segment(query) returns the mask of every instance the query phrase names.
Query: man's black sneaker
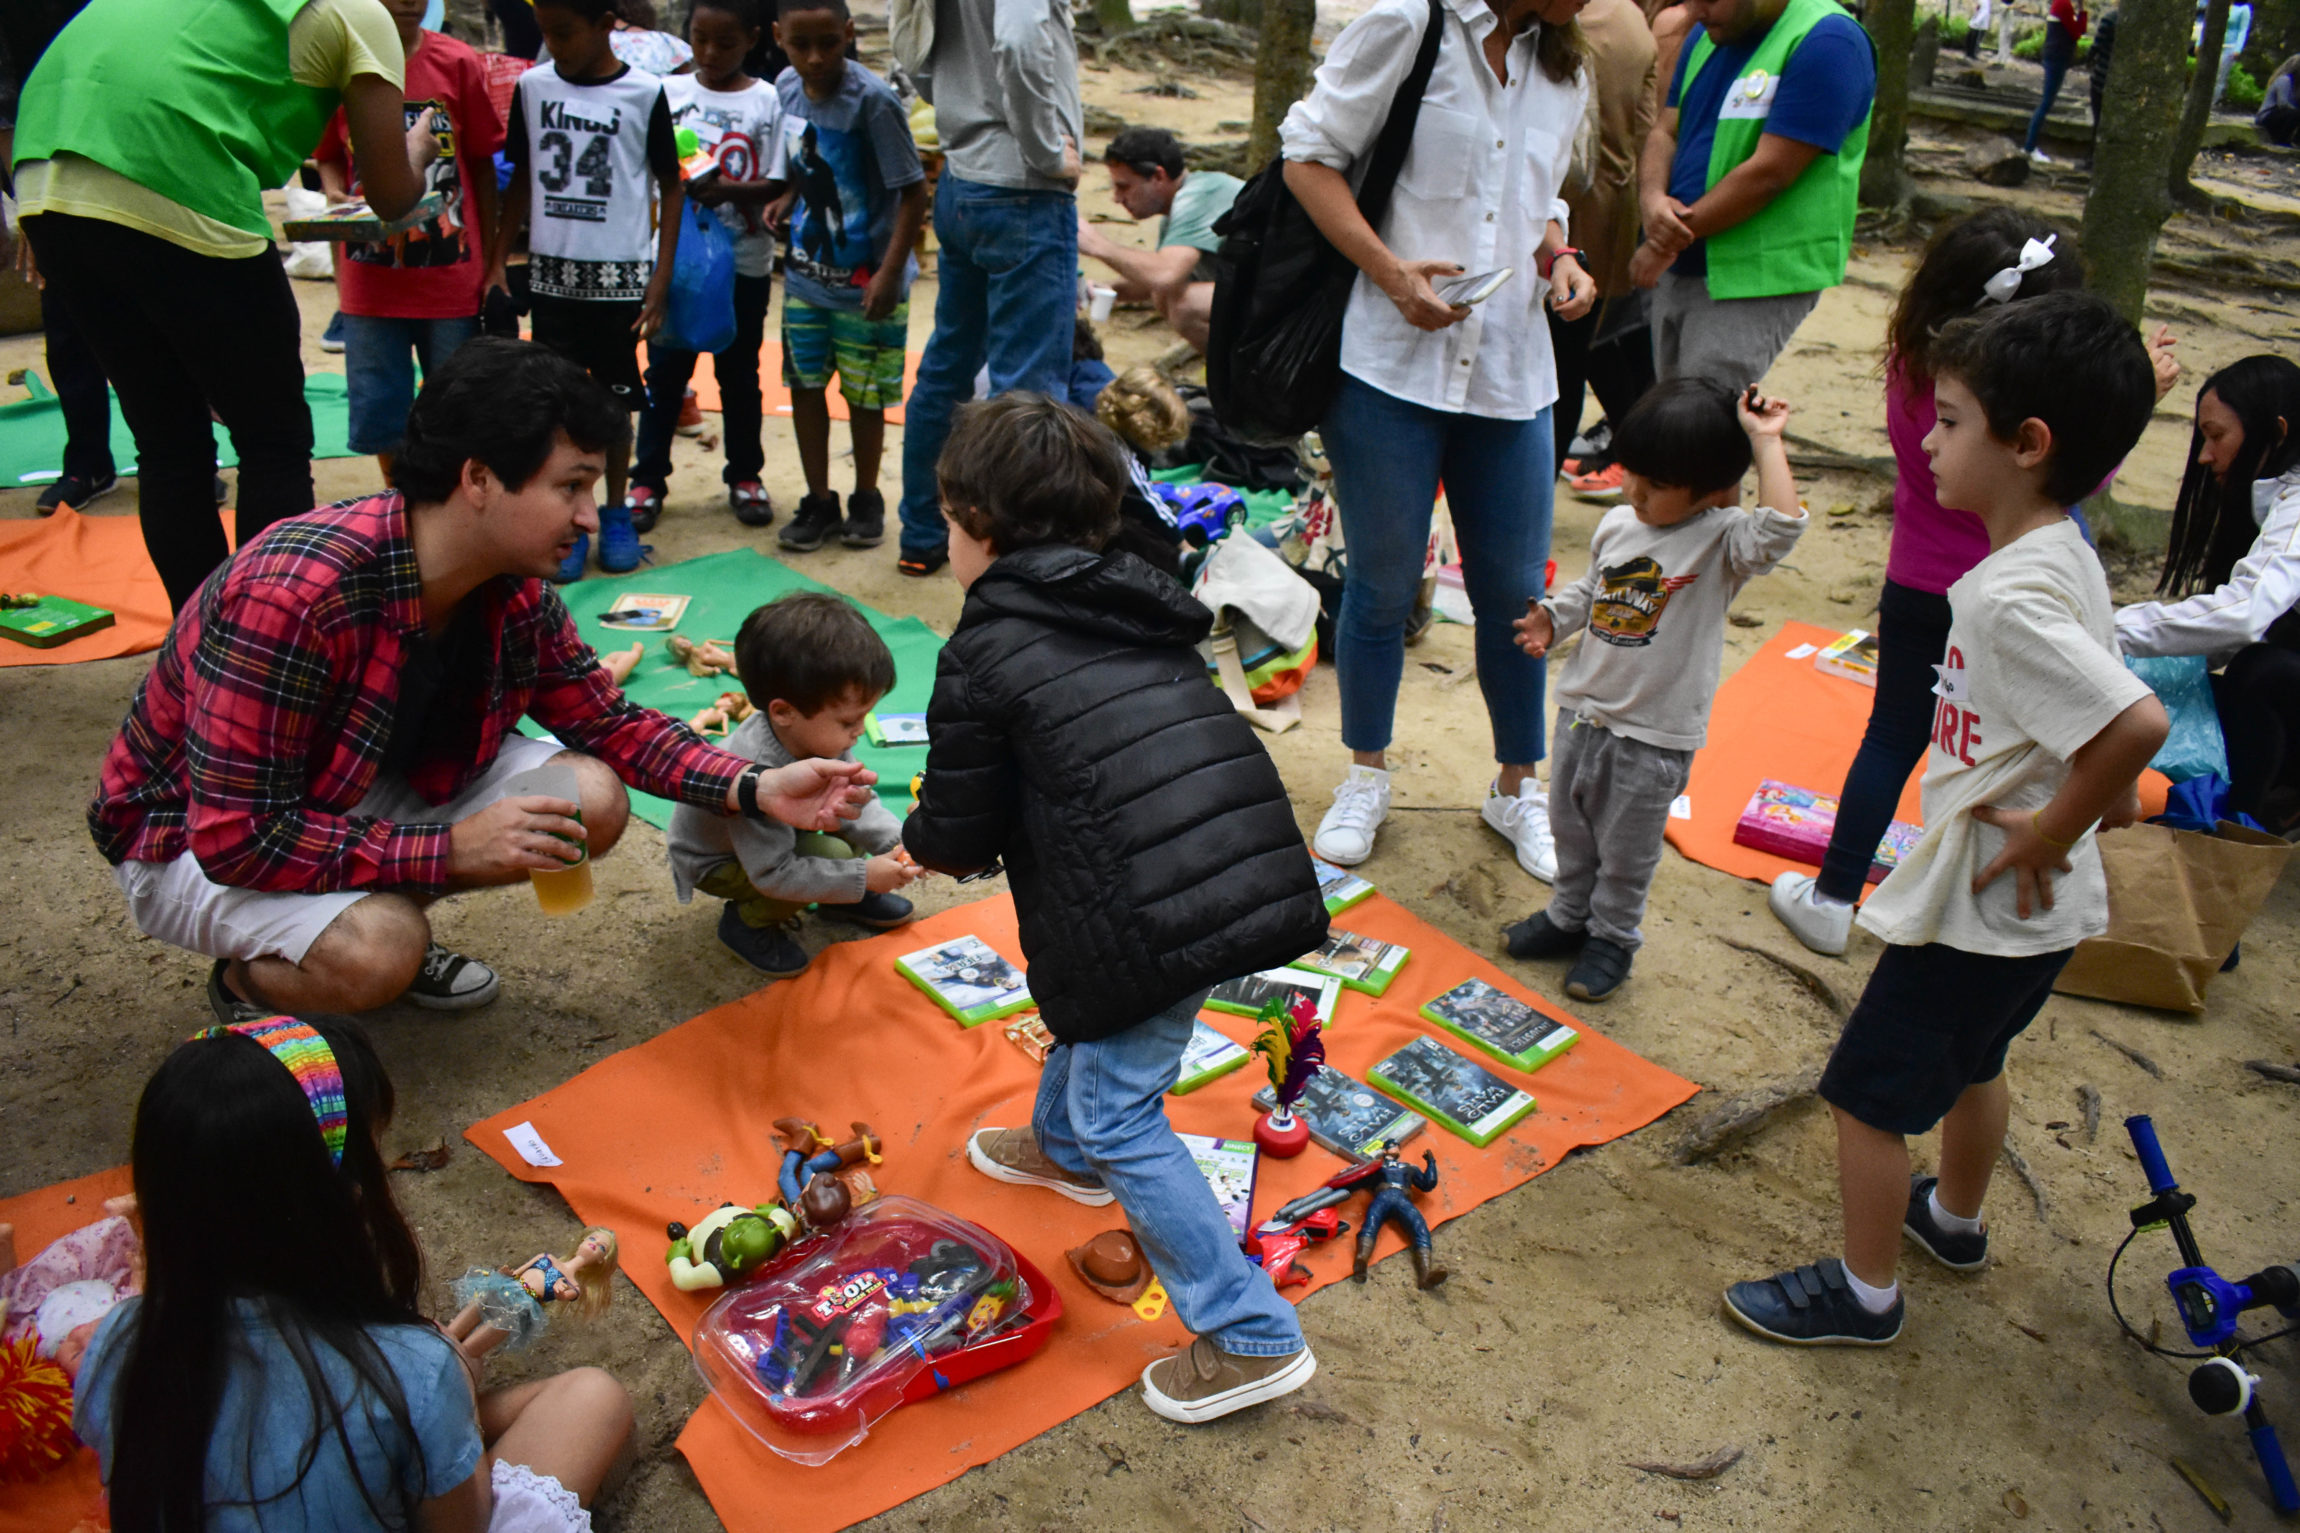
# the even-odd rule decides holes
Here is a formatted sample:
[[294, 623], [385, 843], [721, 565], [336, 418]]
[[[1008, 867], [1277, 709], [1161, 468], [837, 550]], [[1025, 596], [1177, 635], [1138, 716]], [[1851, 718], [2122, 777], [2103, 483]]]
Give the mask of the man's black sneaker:
[[1586, 942], [1585, 932], [1565, 930], [1553, 924], [1544, 909], [1503, 930], [1506, 949], [1511, 956], [1523, 959], [1539, 959], [1557, 957], [1579, 952]]
[[51, 482], [40, 494], [35, 503], [36, 514], [43, 516], [52, 515], [59, 507], [68, 506], [76, 511], [85, 509], [95, 500], [109, 493], [117, 487], [117, 474], [109, 474], [98, 480], [90, 480], [76, 475], [66, 474]]
[[1633, 959], [1633, 951], [1606, 939], [1590, 936], [1584, 943], [1579, 957], [1568, 974], [1565, 985], [1568, 996], [1584, 1001], [1599, 1002], [1606, 1000], [1619, 989], [1629, 975]]
[[783, 548], [802, 552], [815, 550], [839, 531], [842, 521], [839, 499], [834, 491], [819, 495], [810, 494], [804, 497], [792, 518], [778, 534], [778, 542]]
[[491, 967], [432, 942], [427, 948], [421, 969], [406, 994], [406, 999], [425, 1009], [452, 1011], [472, 1009], [491, 1003], [499, 994], [500, 980]]
[[1904, 1233], [1942, 1265], [1958, 1271], [1973, 1271], [1985, 1266], [1988, 1250], [1987, 1227], [1972, 1233], [1954, 1233], [1942, 1228], [1931, 1211], [1931, 1196], [1937, 1183], [1936, 1176], [1912, 1177], [1907, 1211], [1904, 1221]]
[[818, 913], [827, 918], [842, 920], [873, 929], [884, 930], [907, 924], [915, 918], [914, 904], [906, 899], [889, 893], [869, 892], [860, 901], [848, 904], [822, 903], [817, 906]]
[[846, 516], [839, 535], [842, 545], [852, 548], [872, 548], [880, 546], [883, 541], [885, 520], [885, 506], [883, 495], [879, 490], [855, 490], [847, 499]]
[[268, 1008], [243, 998], [231, 991], [224, 979], [228, 961], [219, 959], [212, 966], [207, 985], [207, 997], [212, 1010], [221, 1024], [227, 1026], [264, 1020], [275, 1014]]
[[1882, 1346], [1898, 1339], [1905, 1315], [1905, 1300], [1899, 1298], [1882, 1314], [1871, 1314], [1851, 1292], [1841, 1260], [1831, 1258], [1765, 1279], [1732, 1284], [1723, 1294], [1727, 1315], [1750, 1331], [1774, 1341], [1797, 1345], [1845, 1345]]
[[805, 971], [811, 958], [783, 925], [760, 928], [751, 927], [742, 919], [735, 904], [730, 901], [725, 904], [718, 928], [719, 939], [732, 951], [757, 970], [777, 978], [791, 977]]
[[929, 577], [939, 572], [949, 561], [947, 546], [929, 550], [904, 549], [899, 553], [897, 568], [900, 574], [915, 578]]

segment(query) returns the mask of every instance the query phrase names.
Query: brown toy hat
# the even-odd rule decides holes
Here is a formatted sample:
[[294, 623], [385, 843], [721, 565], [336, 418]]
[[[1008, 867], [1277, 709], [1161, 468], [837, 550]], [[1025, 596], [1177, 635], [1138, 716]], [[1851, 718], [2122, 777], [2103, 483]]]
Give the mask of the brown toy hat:
[[1102, 1232], [1085, 1244], [1065, 1252], [1070, 1265], [1087, 1284], [1108, 1299], [1129, 1305], [1144, 1293], [1154, 1275], [1131, 1230], [1122, 1228]]

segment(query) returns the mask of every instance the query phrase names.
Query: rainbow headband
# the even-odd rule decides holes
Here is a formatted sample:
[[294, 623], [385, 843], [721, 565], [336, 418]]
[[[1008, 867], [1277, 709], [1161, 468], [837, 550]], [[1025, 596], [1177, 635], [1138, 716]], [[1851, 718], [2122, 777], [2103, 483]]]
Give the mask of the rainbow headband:
[[278, 1016], [259, 1021], [212, 1027], [194, 1035], [195, 1039], [217, 1038], [236, 1033], [262, 1045], [291, 1073], [307, 1099], [334, 1166], [340, 1170], [347, 1136], [347, 1113], [344, 1084], [339, 1064], [326, 1040], [305, 1023], [292, 1017]]

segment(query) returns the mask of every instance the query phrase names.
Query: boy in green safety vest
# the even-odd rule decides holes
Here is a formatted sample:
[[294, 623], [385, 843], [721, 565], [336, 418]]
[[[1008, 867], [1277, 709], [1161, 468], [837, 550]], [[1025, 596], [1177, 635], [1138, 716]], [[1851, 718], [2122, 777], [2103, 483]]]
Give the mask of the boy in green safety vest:
[[1644, 239], [1632, 262], [1632, 281], [1654, 290], [1652, 331], [1658, 377], [1705, 376], [1738, 390], [1761, 378], [1824, 290], [1844, 279], [1875, 90], [1875, 50], [1864, 30], [1836, 0], [1685, 0], [1698, 31], [1683, 50], [1662, 116], [1646, 145], [1640, 167]]

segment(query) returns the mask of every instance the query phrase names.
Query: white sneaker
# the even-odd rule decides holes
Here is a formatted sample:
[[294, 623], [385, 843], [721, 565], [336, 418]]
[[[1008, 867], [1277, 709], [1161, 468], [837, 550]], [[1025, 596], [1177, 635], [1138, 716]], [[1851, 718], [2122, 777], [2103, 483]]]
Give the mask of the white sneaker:
[[1807, 949], [1828, 956], [1842, 956], [1846, 949], [1855, 912], [1854, 906], [1819, 897], [1814, 875], [1785, 871], [1772, 882], [1767, 902], [1772, 912]]
[[2051, 165], [2055, 163], [2050, 156], [2040, 149], [2028, 151], [2028, 157], [2033, 165], [2042, 167]]
[[1530, 774], [1522, 780], [1517, 796], [1502, 795], [1495, 786], [1480, 809], [1486, 823], [1513, 844], [1519, 865], [1529, 874], [1543, 883], [1554, 883], [1557, 871], [1555, 847], [1550, 827], [1547, 790]]
[[1334, 803], [1322, 819], [1311, 848], [1322, 859], [1341, 866], [1354, 866], [1364, 861], [1373, 849], [1375, 833], [1385, 818], [1390, 804], [1390, 777], [1386, 770], [1353, 764], [1347, 779], [1334, 790]]

